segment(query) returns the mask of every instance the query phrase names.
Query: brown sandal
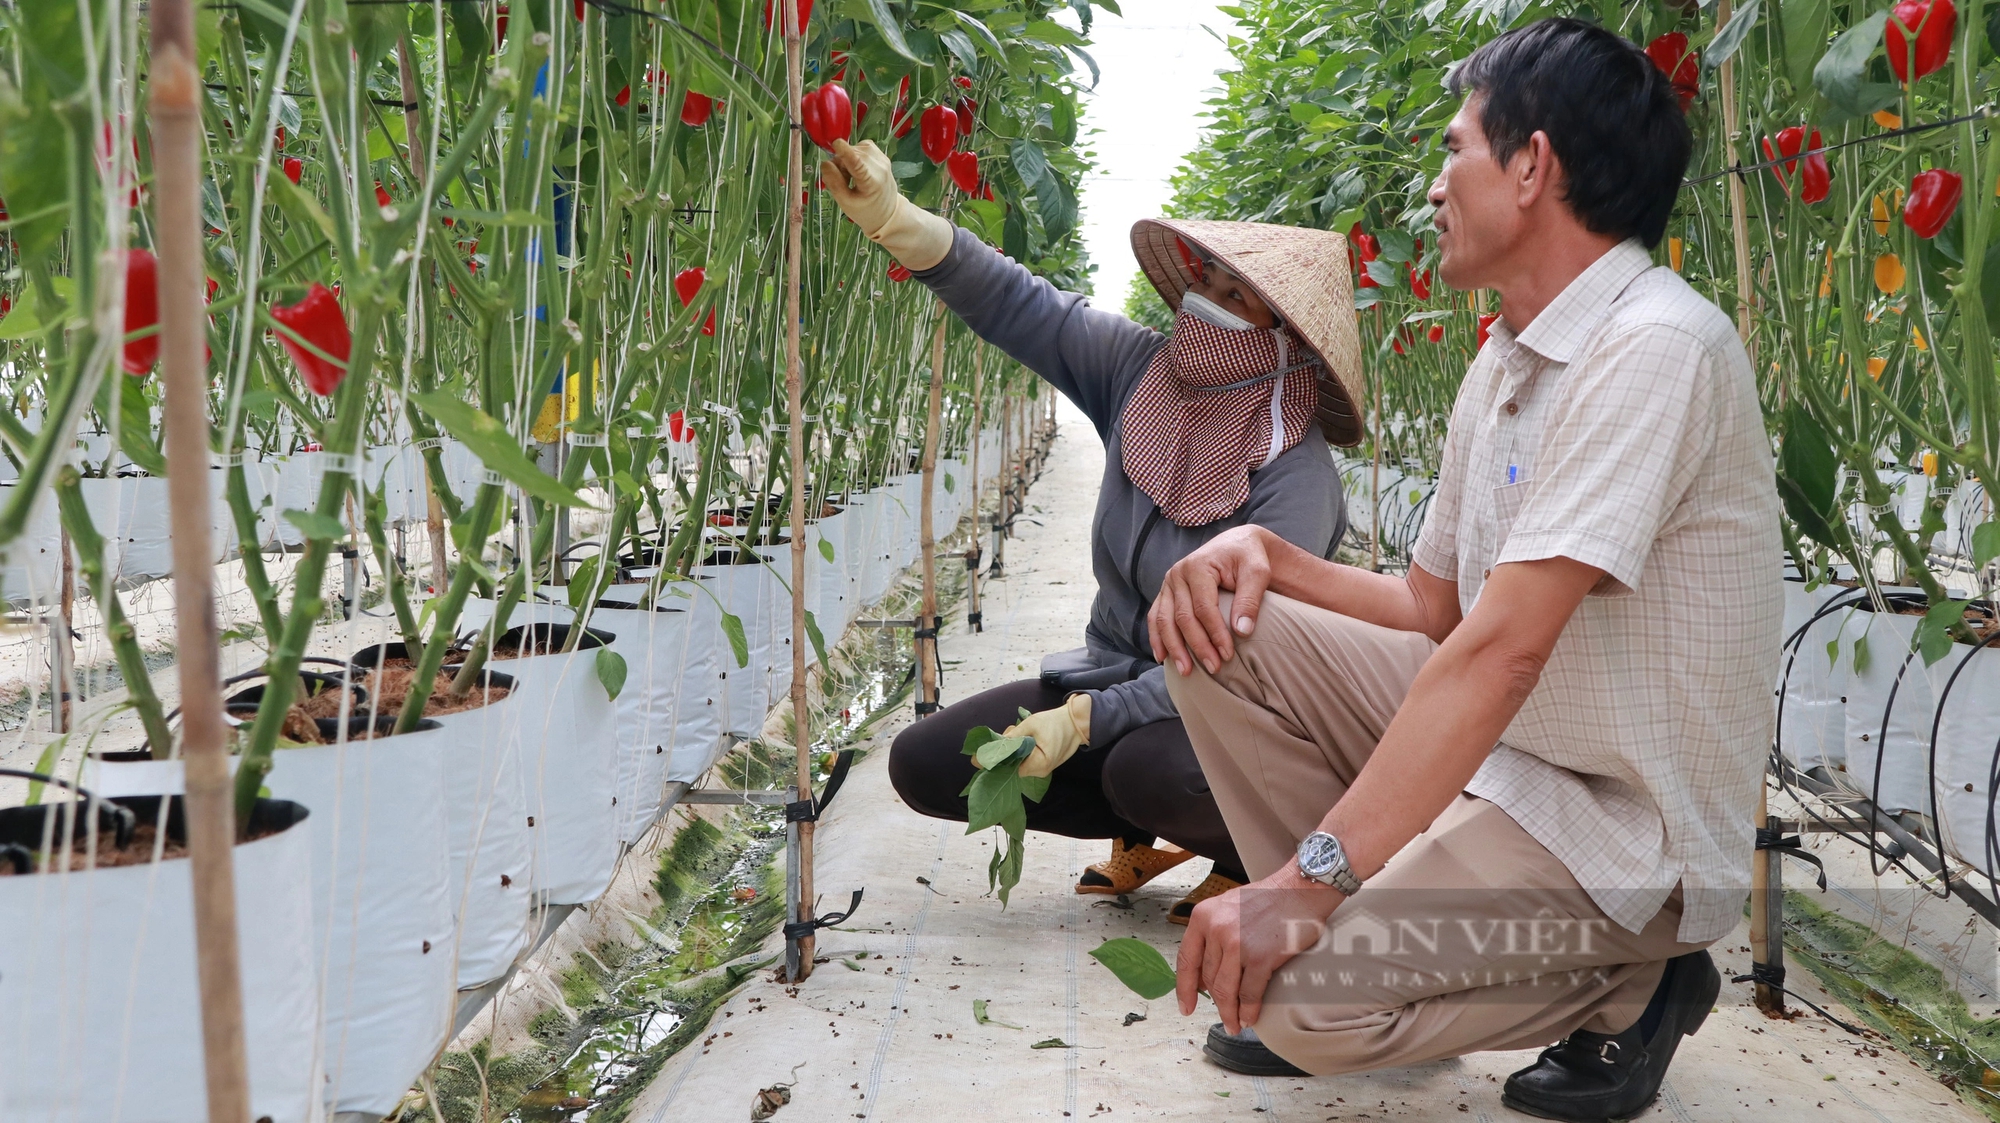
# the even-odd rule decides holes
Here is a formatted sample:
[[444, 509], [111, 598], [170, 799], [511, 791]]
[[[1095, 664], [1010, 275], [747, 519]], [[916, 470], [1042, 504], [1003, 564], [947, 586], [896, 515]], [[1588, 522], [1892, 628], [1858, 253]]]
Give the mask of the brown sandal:
[[1244, 883], [1212, 871], [1202, 882], [1170, 908], [1168, 918], [1171, 923], [1184, 926], [1189, 924], [1194, 907], [1201, 902], [1243, 885]]
[[1179, 849], [1167, 850], [1148, 845], [1129, 845], [1122, 839], [1114, 839], [1112, 857], [1087, 868], [1075, 886], [1075, 892], [1082, 894], [1122, 895], [1138, 889], [1163, 873], [1193, 858], [1193, 852]]

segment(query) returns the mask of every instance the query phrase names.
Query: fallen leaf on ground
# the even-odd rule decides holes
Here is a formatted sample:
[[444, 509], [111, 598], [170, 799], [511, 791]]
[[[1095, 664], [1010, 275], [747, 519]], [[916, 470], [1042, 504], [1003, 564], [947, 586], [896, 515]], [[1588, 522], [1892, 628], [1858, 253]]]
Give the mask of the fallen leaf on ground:
[[989, 999], [973, 999], [973, 1015], [977, 1024], [984, 1025], [990, 1024], [1018, 1030], [1024, 1028], [990, 1017], [988, 1011]]

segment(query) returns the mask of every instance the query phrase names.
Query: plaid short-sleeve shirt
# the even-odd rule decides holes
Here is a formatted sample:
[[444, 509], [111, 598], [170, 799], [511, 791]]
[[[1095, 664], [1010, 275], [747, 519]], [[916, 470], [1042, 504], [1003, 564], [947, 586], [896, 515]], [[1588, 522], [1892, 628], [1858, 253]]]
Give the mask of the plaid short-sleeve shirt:
[[1605, 576], [1566, 625], [1535, 689], [1466, 791], [1497, 804], [1562, 861], [1612, 920], [1637, 932], [1679, 885], [1683, 888], [1682, 941], [1710, 941], [1734, 928], [1749, 884], [1757, 793], [1770, 740], [1782, 614], [1779, 508], [1770, 449], [1748, 358], [1728, 318], [1632, 240], [1610, 250], [1576, 279], [1518, 336], [1499, 322], [1467, 374], [1454, 407], [1439, 480], [1413, 559], [1428, 572], [1457, 582], [1462, 609], [1470, 613], [1493, 566], [1563, 556], [1603, 569]]

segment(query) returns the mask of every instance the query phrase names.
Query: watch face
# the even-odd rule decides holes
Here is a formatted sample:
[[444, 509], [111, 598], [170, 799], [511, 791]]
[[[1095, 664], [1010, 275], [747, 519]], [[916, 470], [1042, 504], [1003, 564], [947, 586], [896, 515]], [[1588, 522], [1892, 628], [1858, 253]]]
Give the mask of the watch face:
[[1313, 877], [1324, 875], [1334, 867], [1341, 854], [1340, 843], [1332, 836], [1319, 831], [1306, 836], [1299, 846], [1298, 857], [1301, 870], [1308, 876]]

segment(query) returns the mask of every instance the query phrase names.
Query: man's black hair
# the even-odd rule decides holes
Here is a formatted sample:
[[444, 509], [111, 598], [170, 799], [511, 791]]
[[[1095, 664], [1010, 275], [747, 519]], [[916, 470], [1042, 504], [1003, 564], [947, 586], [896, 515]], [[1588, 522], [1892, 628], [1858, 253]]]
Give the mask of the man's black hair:
[[1667, 76], [1635, 44], [1598, 26], [1567, 18], [1549, 18], [1504, 34], [1480, 47], [1450, 74], [1449, 85], [1454, 96], [1483, 95], [1479, 118], [1493, 155], [1504, 167], [1538, 130], [1546, 134], [1567, 178], [1564, 201], [1585, 227], [1594, 233], [1639, 238], [1650, 249], [1660, 242], [1691, 156], [1692, 136]]

